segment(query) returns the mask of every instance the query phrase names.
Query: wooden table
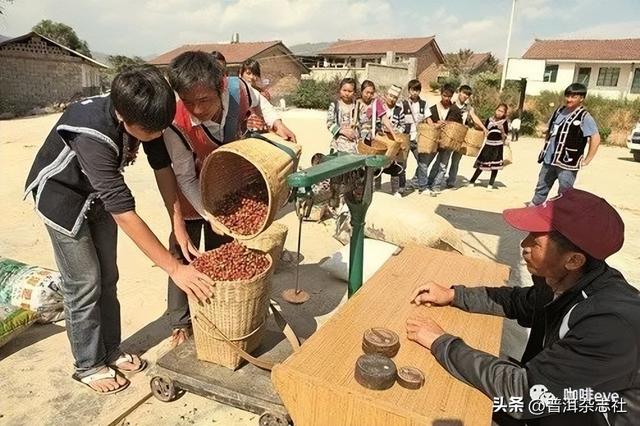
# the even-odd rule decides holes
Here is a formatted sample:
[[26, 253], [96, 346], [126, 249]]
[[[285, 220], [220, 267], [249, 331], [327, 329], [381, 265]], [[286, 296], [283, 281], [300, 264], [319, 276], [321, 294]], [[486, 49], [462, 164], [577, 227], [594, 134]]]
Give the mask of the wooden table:
[[[460, 336], [473, 347], [495, 354], [499, 351], [502, 327], [502, 318], [467, 313], [452, 307], [418, 307], [409, 303], [412, 292], [417, 286], [430, 280], [446, 285], [456, 284], [497, 286], [505, 284], [509, 275], [509, 268], [503, 265], [471, 258], [448, 252], [411, 245], [392, 258], [322, 327], [303, 344], [300, 350], [272, 371], [272, 381], [296, 426], [339, 425], [387, 426], [403, 425], [422, 426], [431, 424], [470, 425], [487, 425], [491, 423], [492, 402], [480, 392], [456, 379], [440, 366], [428, 350], [407, 339], [405, 324], [408, 317], [431, 317], [449, 333]], [[397, 384], [385, 391], [368, 390], [354, 380], [354, 362], [362, 354], [361, 343], [364, 330], [375, 326], [387, 327], [400, 335], [401, 348], [394, 361], [398, 367], [409, 365], [421, 369], [426, 374], [426, 385], [418, 390], [407, 390]]]

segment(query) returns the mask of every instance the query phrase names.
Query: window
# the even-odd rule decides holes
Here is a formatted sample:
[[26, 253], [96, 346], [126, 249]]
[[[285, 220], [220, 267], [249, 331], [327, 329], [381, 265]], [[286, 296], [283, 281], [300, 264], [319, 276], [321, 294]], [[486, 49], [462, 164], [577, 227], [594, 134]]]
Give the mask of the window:
[[640, 93], [640, 68], [636, 68], [635, 70], [631, 88], [631, 93], [637, 94]]
[[588, 87], [590, 79], [591, 69], [590, 67], [582, 68], [582, 67], [577, 70], [579, 71], [578, 72], [576, 82], [579, 83], [583, 84]]
[[557, 78], [558, 70], [559, 66], [557, 65], [547, 65], [544, 72], [543, 79], [544, 82], [556, 82]]
[[597, 86], [615, 87], [617, 86], [620, 72], [620, 68], [606, 67], [600, 67], [597, 82]]

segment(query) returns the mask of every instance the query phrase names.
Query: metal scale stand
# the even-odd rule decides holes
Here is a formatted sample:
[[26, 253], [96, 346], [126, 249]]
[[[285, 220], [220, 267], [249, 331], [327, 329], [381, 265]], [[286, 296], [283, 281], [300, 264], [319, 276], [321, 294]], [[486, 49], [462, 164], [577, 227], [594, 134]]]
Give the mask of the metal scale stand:
[[[270, 372], [247, 363], [235, 371], [218, 365], [198, 360], [193, 339], [189, 339], [160, 358], [148, 373], [151, 377], [150, 384], [152, 395], [163, 402], [173, 401], [183, 393], [188, 391], [225, 404], [260, 415], [259, 426], [286, 426], [291, 424], [291, 420], [271, 382]], [[318, 165], [288, 176], [287, 183], [292, 189], [292, 196], [299, 219], [298, 258], [300, 253], [300, 234], [302, 221], [309, 212], [313, 202], [312, 186], [326, 179], [339, 179], [345, 190], [344, 196], [351, 215], [352, 233], [350, 243], [350, 254], [348, 296], [352, 296], [362, 285], [365, 216], [372, 199], [374, 172], [387, 166], [389, 162], [388, 157], [337, 153], [325, 157], [325, 161]], [[253, 355], [266, 360], [284, 361], [291, 353], [291, 348], [273, 318], [269, 318], [263, 342]], [[308, 294], [299, 288], [299, 274], [296, 270], [296, 288], [285, 291], [295, 304], [308, 300]]]

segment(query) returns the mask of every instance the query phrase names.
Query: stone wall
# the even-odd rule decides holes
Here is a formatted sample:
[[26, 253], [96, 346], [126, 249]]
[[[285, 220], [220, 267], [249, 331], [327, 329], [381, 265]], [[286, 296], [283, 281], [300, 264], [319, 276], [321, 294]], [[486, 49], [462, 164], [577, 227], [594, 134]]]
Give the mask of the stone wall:
[[25, 41], [13, 43], [0, 47], [0, 111], [10, 111], [16, 113], [21, 113], [36, 107], [42, 107], [57, 103], [66, 102], [79, 97], [93, 95], [99, 93], [100, 73], [100, 68], [66, 51], [39, 38], [35, 37]]

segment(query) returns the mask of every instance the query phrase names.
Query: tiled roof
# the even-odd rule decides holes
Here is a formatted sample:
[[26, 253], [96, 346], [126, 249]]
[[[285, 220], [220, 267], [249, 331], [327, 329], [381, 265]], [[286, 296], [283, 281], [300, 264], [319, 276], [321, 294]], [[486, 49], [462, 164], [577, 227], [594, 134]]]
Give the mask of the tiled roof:
[[251, 58], [260, 53], [268, 49], [281, 43], [280, 41], [269, 41], [265, 42], [250, 42], [228, 43], [187, 44], [165, 53], [149, 61], [150, 64], [157, 65], [166, 65], [170, 63], [172, 59], [187, 51], [202, 51], [209, 52], [218, 51], [224, 55], [229, 64], [241, 63], [247, 59]]
[[374, 54], [383, 54], [390, 51], [407, 54], [415, 53], [430, 43], [435, 41], [435, 36], [429, 36], [431, 37], [413, 38], [383, 39], [361, 40], [339, 40], [319, 52], [318, 55], [351, 55]]
[[640, 38], [634, 39], [589, 40], [542, 40], [536, 39], [523, 56], [524, 59], [571, 60], [640, 60]]

